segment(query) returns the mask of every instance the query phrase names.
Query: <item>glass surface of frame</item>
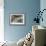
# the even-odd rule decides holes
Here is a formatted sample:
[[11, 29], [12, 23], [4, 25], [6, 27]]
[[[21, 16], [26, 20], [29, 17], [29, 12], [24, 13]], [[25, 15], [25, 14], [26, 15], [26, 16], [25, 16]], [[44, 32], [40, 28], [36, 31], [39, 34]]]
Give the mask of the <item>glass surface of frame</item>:
[[21, 25], [25, 24], [25, 19], [24, 14], [10, 14], [10, 24]]

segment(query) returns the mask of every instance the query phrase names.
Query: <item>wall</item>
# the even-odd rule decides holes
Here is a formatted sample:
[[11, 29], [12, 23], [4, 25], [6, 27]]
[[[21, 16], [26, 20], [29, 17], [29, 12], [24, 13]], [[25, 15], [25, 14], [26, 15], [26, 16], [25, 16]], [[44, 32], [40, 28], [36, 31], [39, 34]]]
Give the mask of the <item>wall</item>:
[[[17, 41], [21, 38], [25, 36], [28, 32], [32, 30], [32, 24], [34, 24], [33, 20], [35, 16], [36, 17], [38, 15], [34, 14], [40, 10], [40, 0], [4, 0], [4, 36], [5, 40], [10, 41]], [[11, 13], [23, 13], [25, 16], [26, 17], [25, 22], [26, 24], [22, 26], [15, 26], [17, 25], [14, 26], [9, 24], [9, 17]]]
[[[46, 9], [46, 0], [41, 0], [40, 3], [40, 7], [41, 11], [44, 9]], [[46, 17], [46, 11], [44, 11], [43, 14], [43, 16], [42, 16], [44, 20], [43, 19], [43, 23], [41, 20], [40, 25], [42, 25], [46, 27], [46, 19], [45, 21]]]
[[4, 10], [3, 5], [4, 7], [3, 0], [0, 0], [0, 42], [4, 41]]

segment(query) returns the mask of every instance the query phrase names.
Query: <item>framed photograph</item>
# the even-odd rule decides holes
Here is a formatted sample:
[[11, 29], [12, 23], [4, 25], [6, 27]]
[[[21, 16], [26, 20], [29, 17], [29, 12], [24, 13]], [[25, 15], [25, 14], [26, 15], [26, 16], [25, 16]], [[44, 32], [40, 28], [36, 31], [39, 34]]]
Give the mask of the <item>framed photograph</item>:
[[10, 24], [21, 25], [25, 24], [25, 18], [24, 14], [10, 14]]

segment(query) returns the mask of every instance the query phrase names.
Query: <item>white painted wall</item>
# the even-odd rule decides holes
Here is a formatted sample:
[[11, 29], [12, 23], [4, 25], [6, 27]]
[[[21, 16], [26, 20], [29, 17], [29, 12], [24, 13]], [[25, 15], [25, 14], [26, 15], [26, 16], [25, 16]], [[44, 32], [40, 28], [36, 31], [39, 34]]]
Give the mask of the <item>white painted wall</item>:
[[0, 0], [0, 42], [3, 42], [4, 40], [4, 7], [3, 9], [4, 5], [4, 1], [2, 0]]

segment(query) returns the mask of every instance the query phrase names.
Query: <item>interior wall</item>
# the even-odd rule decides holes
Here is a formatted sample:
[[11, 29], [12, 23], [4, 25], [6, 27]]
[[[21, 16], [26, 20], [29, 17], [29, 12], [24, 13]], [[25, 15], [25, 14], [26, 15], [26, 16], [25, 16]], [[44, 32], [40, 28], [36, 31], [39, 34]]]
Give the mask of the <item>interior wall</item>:
[[[36, 11], [37, 13], [40, 9], [40, 0], [4, 0], [4, 39], [8, 41], [17, 41], [21, 38], [25, 37], [26, 34], [30, 31], [32, 31], [32, 25], [34, 24], [35, 26], [35, 23], [33, 21], [34, 17], [38, 16], [36, 15]], [[10, 14], [14, 14], [13, 13], [17, 14], [16, 13], [24, 14], [25, 18], [25, 25], [22, 26], [18, 25], [20, 26], [14, 25], [10, 25], [9, 22], [9, 18]]]
[[[46, 28], [46, 10], [43, 12], [42, 18], [43, 16], [43, 21], [44, 22], [40, 21], [40, 25], [45, 26]], [[46, 9], [46, 4], [46, 0], [41, 0], [40, 3], [40, 7], [41, 11], [44, 9]]]
[[4, 4], [3, 1], [5, 0], [0, 0], [0, 42], [3, 42], [4, 40], [4, 9], [3, 6], [4, 8]]

